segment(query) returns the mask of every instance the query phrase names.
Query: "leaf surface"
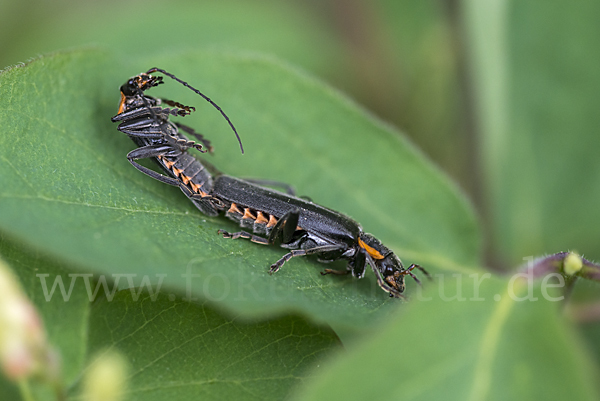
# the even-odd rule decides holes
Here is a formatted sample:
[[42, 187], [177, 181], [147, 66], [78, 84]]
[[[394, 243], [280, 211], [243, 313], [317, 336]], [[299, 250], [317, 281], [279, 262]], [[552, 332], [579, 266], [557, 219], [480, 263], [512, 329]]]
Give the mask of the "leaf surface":
[[138, 172], [127, 161], [126, 154], [136, 146], [110, 122], [119, 101], [118, 87], [131, 75], [158, 65], [198, 87], [224, 108], [240, 132], [247, 154], [241, 155], [234, 136], [220, 114], [192, 92], [172, 81], [152, 93], [200, 108], [184, 122], [209, 137], [215, 146], [215, 156], [208, 159], [219, 169], [234, 176], [271, 179], [293, 184], [300, 195], [308, 195], [316, 202], [351, 215], [408, 263], [419, 263], [432, 271], [478, 271], [479, 232], [470, 207], [458, 190], [417, 151], [398, 134], [325, 85], [277, 61], [259, 56], [208, 52], [120, 62], [101, 51], [91, 50], [57, 54], [2, 73], [0, 119], [7, 132], [0, 140], [0, 229], [17, 239], [71, 263], [79, 272], [103, 274], [110, 280], [120, 275], [135, 275], [136, 286], [145, 279], [193, 299], [209, 300], [221, 308], [250, 317], [296, 311], [328, 324], [359, 328], [401, 304], [377, 288], [371, 272], [362, 280], [318, 275], [324, 266], [309, 258], [296, 258], [271, 277], [267, 268], [284, 254], [283, 249], [224, 239], [215, 233], [221, 228], [231, 232], [239, 230], [230, 220], [203, 216], [177, 188], [169, 187]]
[[[194, 399], [198, 398], [251, 400], [260, 399], [281, 399], [313, 373], [310, 368], [316, 366], [325, 354], [339, 346], [339, 340], [331, 330], [310, 325], [304, 318], [292, 316], [255, 323], [248, 323], [235, 317], [224, 316], [208, 306], [188, 302], [168, 293], [150, 294], [142, 289], [134, 288], [113, 292], [112, 286], [108, 292], [88, 277], [89, 281], [85, 286], [83, 276], [68, 272], [72, 267], [20, 246], [2, 236], [0, 251], [18, 274], [24, 288], [38, 308], [47, 331], [50, 344], [59, 352], [64, 380], [70, 400], [81, 400], [81, 379], [95, 358], [110, 349], [119, 351], [129, 363], [126, 396], [128, 400]], [[32, 380], [28, 383], [37, 400], [56, 400], [55, 395], [45, 386]], [[0, 393], [5, 399], [20, 400], [14, 386], [4, 381], [0, 374]], [[52, 292], [53, 284], [59, 282], [64, 286], [64, 291], [57, 285]], [[90, 294], [98, 287], [95, 297]]]
[[[598, 390], [594, 383], [597, 372], [569, 322], [557, 315], [560, 294], [536, 282], [528, 293], [527, 285], [520, 285], [511, 280], [488, 276], [457, 276], [425, 291], [420, 298], [400, 313], [392, 317], [386, 327], [356, 346], [347, 353], [332, 359], [324, 368], [325, 373], [311, 380], [295, 400], [326, 400], [334, 398], [348, 400], [380, 400], [399, 399], [422, 400], [440, 399], [455, 400], [501, 400], [505, 399], [558, 400], [570, 399], [587, 400], [598, 400]], [[365, 380], [348, 379], [360, 377]]]

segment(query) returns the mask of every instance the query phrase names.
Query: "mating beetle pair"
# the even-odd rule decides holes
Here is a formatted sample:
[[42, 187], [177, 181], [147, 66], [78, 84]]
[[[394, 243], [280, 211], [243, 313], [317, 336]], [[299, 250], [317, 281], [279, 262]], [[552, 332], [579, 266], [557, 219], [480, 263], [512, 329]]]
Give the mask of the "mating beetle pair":
[[[270, 267], [271, 274], [278, 271], [285, 262], [295, 256], [316, 255], [320, 262], [330, 262], [342, 259], [349, 261], [346, 270], [325, 269], [321, 274], [349, 274], [362, 279], [368, 266], [374, 271], [379, 286], [393, 297], [401, 297], [405, 287], [404, 278], [407, 274], [419, 282], [412, 270], [419, 269], [427, 275], [423, 268], [414, 264], [405, 269], [397, 256], [373, 236], [364, 232], [359, 224], [345, 215], [289, 193], [284, 193], [244, 180], [222, 174], [213, 170], [214, 176], [203, 163], [187, 152], [190, 147], [201, 151], [212, 150], [209, 141], [189, 127], [171, 122], [168, 116], [186, 116], [196, 109], [170, 100], [158, 99], [145, 95], [145, 91], [162, 83], [162, 76], [150, 75], [158, 72], [173, 79], [197, 93], [219, 110], [239, 138], [233, 125], [224, 112], [210, 99], [184, 81], [161, 69], [154, 68], [128, 80], [121, 88], [121, 100], [118, 114], [112, 118], [113, 122], [121, 121], [118, 130], [127, 134], [139, 146], [127, 155], [128, 159], [135, 168], [153, 178], [170, 185], [178, 186], [191, 201], [206, 215], [215, 216], [222, 212], [229, 218], [253, 233], [242, 231], [234, 233], [218, 230], [226, 238], [245, 238], [259, 244], [269, 245], [278, 243], [290, 251]], [[168, 175], [161, 174], [136, 163], [141, 158], [153, 158]], [[185, 134], [193, 136], [200, 144], [190, 140]], [[171, 107], [162, 107], [163, 103]]]

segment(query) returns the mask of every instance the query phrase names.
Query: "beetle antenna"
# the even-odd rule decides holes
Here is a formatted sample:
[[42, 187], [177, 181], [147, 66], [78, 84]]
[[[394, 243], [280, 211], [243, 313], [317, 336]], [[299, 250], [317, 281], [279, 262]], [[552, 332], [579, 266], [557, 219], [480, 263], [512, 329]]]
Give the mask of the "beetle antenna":
[[155, 67], [148, 70], [147, 74], [158, 72], [163, 74], [178, 82], [184, 86], [190, 89], [202, 97], [207, 101], [215, 108], [219, 111], [226, 120], [234, 132], [239, 143], [242, 154], [244, 153], [244, 151], [242, 143], [238, 133], [232, 122], [222, 109], [213, 101], [208, 97], [195, 88], [190, 85], [186, 82], [178, 78], [172, 74], [164, 70]]

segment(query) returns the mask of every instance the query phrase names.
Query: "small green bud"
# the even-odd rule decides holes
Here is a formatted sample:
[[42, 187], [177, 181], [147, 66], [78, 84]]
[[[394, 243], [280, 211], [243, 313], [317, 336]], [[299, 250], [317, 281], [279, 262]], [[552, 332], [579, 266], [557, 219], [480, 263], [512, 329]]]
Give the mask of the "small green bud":
[[583, 262], [581, 256], [574, 252], [570, 252], [565, 258], [563, 262], [563, 269], [566, 275], [573, 275], [580, 271], [583, 266]]

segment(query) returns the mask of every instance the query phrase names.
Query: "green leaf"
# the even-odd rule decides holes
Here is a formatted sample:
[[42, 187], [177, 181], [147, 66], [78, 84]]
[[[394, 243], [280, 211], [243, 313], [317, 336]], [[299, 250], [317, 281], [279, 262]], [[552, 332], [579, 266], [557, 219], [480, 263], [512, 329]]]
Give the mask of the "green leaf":
[[301, 195], [308, 195], [316, 202], [349, 214], [409, 263], [420, 263], [430, 270], [477, 271], [480, 238], [472, 211], [462, 195], [424, 157], [395, 132], [326, 86], [276, 61], [261, 56], [206, 52], [117, 61], [105, 52], [91, 50], [57, 54], [5, 72], [0, 78], [0, 120], [7, 134], [0, 138], [0, 229], [12, 237], [71, 263], [79, 272], [103, 274], [116, 280], [116, 274], [137, 274], [135, 286], [148, 277], [157, 286], [162, 278], [164, 287], [192, 299], [205, 299], [230, 311], [252, 317], [296, 311], [326, 323], [358, 329], [401, 304], [379, 289], [370, 273], [362, 280], [318, 275], [324, 266], [309, 258], [296, 258], [271, 277], [267, 268], [285, 253], [281, 249], [221, 238], [216, 232], [220, 228], [235, 232], [237, 226], [223, 218], [209, 218], [199, 213], [180, 191], [137, 172], [124, 157], [135, 146], [109, 122], [119, 103], [118, 87], [132, 75], [153, 66], [165, 68], [199, 88], [226, 110], [241, 134], [247, 154], [241, 155], [232, 132], [218, 112], [189, 90], [171, 81], [153, 93], [203, 108], [185, 120], [213, 141], [216, 155], [209, 160], [221, 170], [235, 176], [273, 179], [293, 184]]
[[[134, 288], [116, 292], [111, 299], [101, 289], [92, 305], [81, 277], [75, 277], [72, 291], [65, 297], [58, 286], [53, 296], [42, 295], [50, 290], [54, 281], [47, 281], [45, 290], [41, 275], [60, 276], [67, 292], [74, 276], [65, 273], [69, 267], [57, 263], [29, 249], [21, 248], [2, 236], [0, 252], [20, 276], [23, 286], [38, 308], [48, 333], [49, 341], [60, 353], [65, 382], [74, 400], [81, 393], [79, 385], [85, 365], [110, 348], [118, 349], [130, 363], [127, 394], [127, 400], [141, 400], [186, 399], [203, 396], [213, 399], [281, 399], [311, 374], [310, 368], [314, 367], [325, 353], [337, 347], [340, 340], [329, 330], [311, 326], [303, 319], [293, 316], [257, 323], [247, 323], [235, 317], [224, 317], [209, 307], [179, 300], [172, 294], [149, 294]], [[0, 374], [0, 392], [4, 399], [19, 400], [14, 385], [4, 381]], [[55, 400], [52, 392], [42, 384], [31, 381], [37, 400]]]
[[600, 27], [596, 17], [600, 11], [600, 3], [593, 0], [571, 3], [541, 4], [533, 2], [483, 1], [467, 1], [465, 5], [467, 26], [469, 35], [481, 132], [483, 170], [496, 255], [507, 265], [517, 265], [523, 257], [574, 249], [590, 259], [600, 259], [597, 239], [600, 235], [600, 208], [596, 205], [600, 195], [600, 164], [597, 155], [600, 144], [600, 123], [596, 107], [600, 100], [600, 76], [597, 72], [600, 56], [596, 38], [600, 36]]
[[103, 298], [93, 306], [90, 316], [89, 349], [91, 355], [100, 353], [109, 346], [118, 350], [131, 362], [127, 395], [128, 400], [200, 399], [228, 400], [283, 399], [293, 386], [303, 382], [310, 372], [308, 368], [314, 366], [326, 352], [338, 345], [338, 340], [331, 332], [310, 326], [302, 318], [290, 317], [254, 324], [243, 323], [236, 318], [226, 318], [207, 307], [174, 300], [166, 294], [160, 294], [155, 300], [145, 293], [135, 302], [129, 289], [117, 293], [110, 303]]
[[[479, 275], [467, 277], [456, 275], [454, 279], [438, 283], [438, 287], [430, 286], [431, 291], [425, 291], [422, 298], [391, 318], [387, 326], [345, 354], [333, 359], [323, 367], [324, 373], [310, 381], [296, 399], [301, 400], [327, 400], [331, 399], [358, 400], [379, 400], [400, 399], [423, 400], [441, 399], [448, 400], [502, 400], [506, 399], [535, 400], [597, 400], [599, 395], [594, 381], [597, 373], [569, 323], [556, 314], [561, 303], [554, 301], [561, 296], [538, 284], [527, 287], [511, 280], [493, 278]], [[358, 379], [347, 381], [349, 377]]]

